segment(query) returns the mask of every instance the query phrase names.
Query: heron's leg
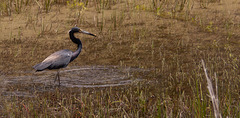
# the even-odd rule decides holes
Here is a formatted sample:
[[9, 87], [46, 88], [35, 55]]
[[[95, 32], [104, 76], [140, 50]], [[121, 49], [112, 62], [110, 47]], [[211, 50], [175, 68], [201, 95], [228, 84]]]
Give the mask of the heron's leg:
[[55, 77], [54, 84], [56, 81], [59, 76], [59, 71], [57, 71], [57, 73]]
[[60, 81], [59, 70], [58, 72], [58, 77], [59, 85], [60, 87]]

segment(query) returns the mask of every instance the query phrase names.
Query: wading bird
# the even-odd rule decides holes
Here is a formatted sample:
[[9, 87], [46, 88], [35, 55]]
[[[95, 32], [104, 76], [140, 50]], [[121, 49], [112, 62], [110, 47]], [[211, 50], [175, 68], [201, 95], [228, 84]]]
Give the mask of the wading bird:
[[[82, 44], [80, 40], [74, 36], [74, 33], [81, 33], [90, 35], [95, 37], [97, 36], [93, 34], [86, 31], [84, 31], [77, 27], [73, 27], [69, 32], [70, 39], [76, 44], [78, 45], [77, 51], [73, 52], [67, 49], [61, 50], [54, 53], [49, 56], [44, 60], [40, 63], [33, 66], [33, 68], [37, 71], [42, 71], [46, 69], [50, 69], [49, 70], [53, 69], [57, 69], [64, 68], [65, 67], [71, 62], [75, 59], [77, 58], [80, 53], [82, 48]], [[55, 78], [54, 83], [58, 78], [59, 86], [60, 84], [59, 70], [58, 70]]]

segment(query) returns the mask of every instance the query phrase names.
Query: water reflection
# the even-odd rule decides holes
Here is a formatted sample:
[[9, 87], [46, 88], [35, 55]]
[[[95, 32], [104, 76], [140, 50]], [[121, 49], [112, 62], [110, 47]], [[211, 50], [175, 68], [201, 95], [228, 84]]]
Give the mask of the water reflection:
[[[64, 87], [71, 88], [91, 88], [102, 87], [119, 86], [133, 84], [138, 82], [142, 80], [141, 73], [148, 72], [149, 70], [144, 69], [127, 67], [107, 66], [73, 66], [75, 67], [70, 67], [60, 70], [61, 86], [59, 87], [66, 88]], [[36, 90], [41, 91], [49, 91], [54, 90], [55, 86], [56, 88], [57, 83], [54, 83], [54, 79], [56, 72], [57, 71], [44, 71], [40, 72], [27, 71], [23, 72], [19, 72], [15, 74], [17, 75], [10, 75], [3, 77], [2, 87], [0, 89], [2, 91], [2, 95], [7, 96], [30, 96], [30, 94]]]

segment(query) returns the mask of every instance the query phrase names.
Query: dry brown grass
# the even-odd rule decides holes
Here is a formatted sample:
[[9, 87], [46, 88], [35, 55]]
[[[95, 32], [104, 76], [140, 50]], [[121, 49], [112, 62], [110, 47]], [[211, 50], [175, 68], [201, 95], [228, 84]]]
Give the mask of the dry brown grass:
[[[212, 104], [208, 96], [207, 84], [200, 59], [204, 59], [208, 69], [208, 76], [213, 78], [215, 72], [218, 78], [218, 87], [219, 109], [223, 117], [239, 117], [239, 87], [240, 83], [239, 78], [239, 51], [240, 17], [239, 2], [235, 0], [223, 1], [201, 0], [203, 1], [189, 0], [176, 1], [174, 0], [144, 0], [140, 1], [132, 0], [95, 0], [81, 1], [87, 9], [83, 9], [81, 5], [73, 7], [74, 3], [79, 3], [72, 0], [68, 3], [63, 0], [50, 0], [49, 5], [47, 0], [32, 1], [24, 0], [11, 0], [11, 4], [4, 0], [0, 5], [0, 52], [1, 56], [0, 65], [1, 80], [0, 89], [1, 94], [0, 103], [0, 114], [4, 117], [42, 117], [56, 117], [60, 116], [73, 117], [159, 117], [214, 117]], [[68, 37], [67, 30], [76, 25], [99, 36], [93, 40], [91, 37], [76, 35], [82, 39], [83, 45], [83, 50], [77, 59], [69, 65], [70, 68], [75, 66], [86, 65], [90, 66], [101, 65], [114, 65], [120, 67], [128, 67], [143, 68], [151, 71], [146, 73], [134, 73], [134, 77], [142, 77], [143, 81], [130, 85], [117, 87], [95, 88], [70, 88], [64, 87], [56, 88], [50, 85], [45, 85], [45, 83], [32, 83], [28, 81], [15, 84], [7, 83], [8, 77], [21, 79], [25, 76], [34, 78], [32, 70], [33, 65], [41, 61], [49, 55], [57, 50], [66, 49], [76, 50], [76, 46], [72, 44]], [[19, 92], [32, 95], [34, 97], [25, 97], [17, 96]], [[45, 79], [52, 80], [51, 76]], [[17, 5], [15, 1], [19, 1]]]

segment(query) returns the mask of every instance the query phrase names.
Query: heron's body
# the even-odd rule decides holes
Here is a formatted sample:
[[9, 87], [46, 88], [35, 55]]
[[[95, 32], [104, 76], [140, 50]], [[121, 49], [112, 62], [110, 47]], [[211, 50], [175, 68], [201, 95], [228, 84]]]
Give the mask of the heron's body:
[[[74, 36], [74, 33], [80, 32], [81, 33], [90, 34], [88, 35], [96, 36], [92, 34], [85, 31], [83, 31], [76, 27], [73, 27], [69, 32], [70, 38], [74, 43], [78, 44], [78, 47], [76, 51], [74, 52], [71, 51], [67, 49], [61, 50], [54, 53], [49, 56], [44, 60], [41, 63], [37, 64], [34, 66], [32, 67], [37, 71], [42, 71], [46, 69], [50, 69], [48, 70], [54, 69], [58, 69], [66, 67], [71, 62], [75, 59], [77, 58], [80, 53], [82, 48], [82, 44], [80, 40]], [[59, 71], [56, 76], [55, 81], [57, 77], [59, 80], [59, 85], [60, 83]]]
[[72, 55], [73, 52], [67, 49], [63, 50], [61, 50], [54, 53], [49, 56], [42, 62], [38, 64], [33, 67], [36, 71], [41, 71], [47, 69], [57, 69], [66, 67], [70, 62]]

